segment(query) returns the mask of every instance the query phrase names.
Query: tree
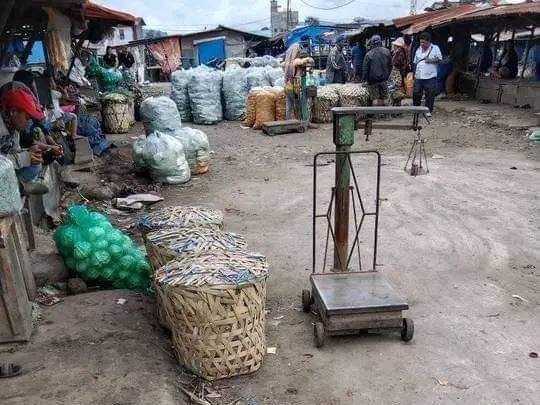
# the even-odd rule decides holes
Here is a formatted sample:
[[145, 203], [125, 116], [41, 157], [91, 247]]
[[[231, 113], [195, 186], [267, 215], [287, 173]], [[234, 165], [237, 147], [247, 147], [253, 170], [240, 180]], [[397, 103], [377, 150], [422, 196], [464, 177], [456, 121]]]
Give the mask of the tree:
[[307, 17], [306, 17], [304, 22], [305, 22], [306, 25], [315, 26], [313, 25], [318, 25], [320, 24], [320, 20], [316, 17], [309, 16]]

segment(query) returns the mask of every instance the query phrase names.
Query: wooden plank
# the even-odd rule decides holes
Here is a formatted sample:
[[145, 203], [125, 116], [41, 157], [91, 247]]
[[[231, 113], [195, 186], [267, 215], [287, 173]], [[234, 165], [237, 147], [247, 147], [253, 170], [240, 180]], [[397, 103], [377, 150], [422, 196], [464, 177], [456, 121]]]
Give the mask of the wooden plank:
[[24, 237], [23, 226], [20, 217], [16, 217], [13, 223], [13, 238], [17, 255], [18, 255], [28, 297], [29, 301], [34, 301], [37, 294], [37, 288], [34, 275], [32, 271], [30, 258], [28, 251], [28, 247]]
[[10, 233], [12, 222], [13, 224], [14, 217], [12, 216], [8, 216], [0, 218], [0, 248], [5, 248], [7, 245], [7, 239]]

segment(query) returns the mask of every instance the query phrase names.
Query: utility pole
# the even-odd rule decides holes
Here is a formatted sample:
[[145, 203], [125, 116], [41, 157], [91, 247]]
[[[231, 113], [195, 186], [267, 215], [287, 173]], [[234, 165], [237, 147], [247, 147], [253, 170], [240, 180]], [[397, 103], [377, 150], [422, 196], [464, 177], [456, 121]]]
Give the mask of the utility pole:
[[415, 15], [417, 10], [417, 0], [410, 0], [410, 15]]
[[289, 31], [290, 27], [290, 0], [287, 0], [286, 13], [286, 30]]

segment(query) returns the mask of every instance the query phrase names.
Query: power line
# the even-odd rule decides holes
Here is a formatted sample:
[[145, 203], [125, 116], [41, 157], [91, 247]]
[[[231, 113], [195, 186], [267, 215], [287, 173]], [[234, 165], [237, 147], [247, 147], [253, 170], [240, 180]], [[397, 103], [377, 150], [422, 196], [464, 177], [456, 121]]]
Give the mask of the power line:
[[[211, 25], [220, 25], [218, 24], [196, 24], [198, 25], [192, 24], [168, 24], [170, 25], [164, 24], [149, 24], [148, 27], [203, 27]], [[249, 25], [261, 22], [269, 21], [271, 17], [267, 17], [265, 18], [242, 23], [228, 23], [227, 26], [235, 27]]]
[[302, 3], [309, 7], [319, 10], [333, 10], [341, 8], [349, 5], [356, 1], [357, 0], [350, 0], [347, 2], [341, 5], [330, 7], [325, 7], [315, 6], [311, 4], [304, 0], [300, 0]]

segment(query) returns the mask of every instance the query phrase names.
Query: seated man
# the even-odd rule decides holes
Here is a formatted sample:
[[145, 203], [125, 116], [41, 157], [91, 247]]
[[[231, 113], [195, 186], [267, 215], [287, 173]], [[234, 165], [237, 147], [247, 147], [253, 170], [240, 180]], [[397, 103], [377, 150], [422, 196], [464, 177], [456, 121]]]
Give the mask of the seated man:
[[518, 56], [512, 41], [509, 41], [505, 49], [504, 50], [498, 67], [495, 71], [495, 75], [497, 78], [508, 79], [513, 79], [517, 77], [518, 71]]
[[0, 152], [11, 160], [17, 173], [17, 176], [22, 185], [24, 194], [44, 194], [48, 192], [48, 188], [39, 182], [44, 161], [44, 155], [50, 155], [51, 151], [48, 145], [36, 143], [27, 148], [21, 148], [20, 135], [27, 127], [30, 120], [42, 121], [45, 117], [36, 104], [34, 99], [27, 91], [20, 89], [12, 89], [7, 91], [2, 95], [1, 104], [1, 112], [3, 120], [5, 124], [5, 133], [0, 133]]

